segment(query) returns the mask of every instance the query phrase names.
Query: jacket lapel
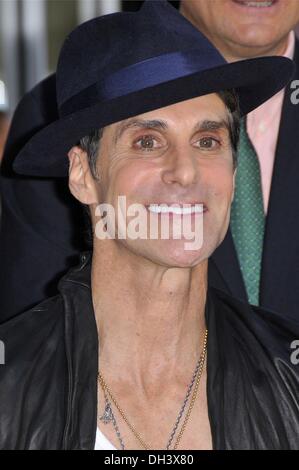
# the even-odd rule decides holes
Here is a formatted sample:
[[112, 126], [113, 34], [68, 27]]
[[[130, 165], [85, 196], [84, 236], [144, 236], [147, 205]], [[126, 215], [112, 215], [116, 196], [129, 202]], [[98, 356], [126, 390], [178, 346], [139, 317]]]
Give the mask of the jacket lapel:
[[[282, 116], [277, 145], [272, 180], [270, 198], [265, 231], [261, 281], [261, 306], [285, 314], [296, 315], [298, 319], [297, 300], [299, 290], [299, 241], [298, 234], [299, 224], [298, 220], [299, 210], [299, 150], [298, 146], [299, 128], [299, 106], [291, 103], [291, 94], [294, 90], [288, 84], [286, 88], [282, 112]], [[294, 59], [296, 64], [299, 64], [299, 42], [297, 39]], [[299, 70], [297, 69], [295, 79], [299, 80]]]
[[59, 283], [59, 289], [63, 298], [65, 310], [66, 352], [68, 364], [68, 378], [69, 384], [67, 394], [67, 412], [63, 448], [69, 450], [90, 450], [94, 449], [97, 424], [97, 387], [98, 365], [98, 335], [91, 294], [91, 253], [85, 252], [80, 255], [80, 265], [69, 272]]

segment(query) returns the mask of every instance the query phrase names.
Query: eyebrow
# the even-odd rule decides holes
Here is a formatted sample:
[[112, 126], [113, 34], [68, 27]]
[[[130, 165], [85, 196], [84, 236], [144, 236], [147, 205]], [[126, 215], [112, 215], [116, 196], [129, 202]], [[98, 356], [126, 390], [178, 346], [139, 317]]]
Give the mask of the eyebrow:
[[168, 128], [168, 126], [166, 122], [162, 120], [149, 120], [133, 119], [132, 119], [124, 121], [117, 130], [115, 137], [115, 143], [116, 143], [127, 129], [137, 127], [135, 128], [162, 130]]
[[212, 120], [204, 120], [199, 122], [195, 125], [193, 130], [196, 131], [203, 131], [224, 130], [228, 130], [229, 132], [229, 124], [228, 120], [224, 119], [218, 121]]
[[[164, 130], [169, 128], [167, 122], [163, 120], [149, 120], [137, 119], [133, 118], [123, 122], [118, 128], [114, 140], [115, 145], [126, 130], [132, 128], [150, 129], [159, 130]], [[195, 124], [193, 130], [194, 132], [201, 131], [212, 131], [225, 129], [225, 130], [229, 131], [229, 124], [228, 120], [224, 119], [220, 120], [208, 120], [206, 119]]]

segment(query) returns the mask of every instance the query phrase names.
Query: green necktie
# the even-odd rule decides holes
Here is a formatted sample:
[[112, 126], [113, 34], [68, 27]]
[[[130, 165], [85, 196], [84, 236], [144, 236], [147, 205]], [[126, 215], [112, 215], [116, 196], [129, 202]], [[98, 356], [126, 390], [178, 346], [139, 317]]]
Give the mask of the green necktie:
[[235, 195], [231, 210], [231, 215], [230, 226], [248, 296], [249, 302], [254, 305], [259, 305], [259, 295], [261, 264], [262, 257], [265, 221], [261, 180], [260, 167], [257, 155], [250, 141], [246, 131], [246, 122], [243, 121], [241, 125], [238, 155], [238, 162], [236, 178]]

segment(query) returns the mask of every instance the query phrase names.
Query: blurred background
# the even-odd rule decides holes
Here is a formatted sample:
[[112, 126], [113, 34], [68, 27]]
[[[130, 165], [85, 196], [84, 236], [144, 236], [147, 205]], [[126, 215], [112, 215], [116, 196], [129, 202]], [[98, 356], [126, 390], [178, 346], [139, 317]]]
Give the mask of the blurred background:
[[[60, 48], [67, 34], [79, 24], [94, 17], [119, 11], [133, 11], [140, 8], [142, 1], [128, 0], [0, 0], [0, 112], [7, 111], [10, 116], [22, 95], [50, 73], [55, 71]], [[173, 5], [177, 7], [179, 3], [174, 1]]]

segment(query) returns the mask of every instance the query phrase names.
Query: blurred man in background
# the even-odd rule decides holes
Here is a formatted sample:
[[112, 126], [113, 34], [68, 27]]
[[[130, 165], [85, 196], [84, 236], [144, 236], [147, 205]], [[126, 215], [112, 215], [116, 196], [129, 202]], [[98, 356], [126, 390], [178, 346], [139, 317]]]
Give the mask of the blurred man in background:
[[290, 32], [294, 29], [299, 21], [299, 5], [297, 0], [205, 0], [180, 0], [180, 11], [186, 17], [212, 41], [215, 46], [229, 62], [261, 56], [284, 55], [288, 44]]
[[[291, 95], [293, 90], [289, 85], [286, 89], [277, 94], [248, 116], [242, 127], [241, 134], [235, 196], [232, 208], [230, 229], [223, 243], [214, 254], [210, 263], [210, 283], [215, 286], [241, 299], [248, 299], [250, 303], [277, 311], [283, 315], [291, 315], [299, 320], [299, 239], [298, 235], [299, 191], [299, 107], [291, 103]], [[299, 0], [289, 0], [251, 1], [245, 0], [181, 0], [180, 11], [208, 37], [229, 62], [261, 56], [282, 55], [293, 59], [297, 65], [297, 75], [293, 79], [299, 79], [299, 41], [295, 38], [294, 29], [299, 20]]]

